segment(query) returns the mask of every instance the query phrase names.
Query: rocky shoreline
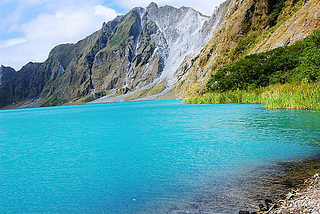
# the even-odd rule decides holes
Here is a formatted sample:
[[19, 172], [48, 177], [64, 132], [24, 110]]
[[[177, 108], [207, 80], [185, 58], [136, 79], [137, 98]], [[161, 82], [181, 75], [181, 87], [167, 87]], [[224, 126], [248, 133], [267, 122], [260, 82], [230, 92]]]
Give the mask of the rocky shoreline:
[[320, 174], [316, 174], [311, 178], [307, 179], [300, 187], [295, 190], [293, 190], [286, 195], [283, 196], [274, 202], [270, 200], [266, 199], [264, 204], [260, 204], [259, 207], [260, 211], [256, 212], [243, 211], [239, 211], [239, 214], [299, 214], [316, 214], [320, 213]]
[[[303, 159], [288, 160], [283, 162], [277, 162], [255, 168], [242, 175], [237, 174], [237, 178], [224, 178], [224, 187], [219, 186], [218, 189], [207, 189], [204, 194], [185, 204], [176, 204], [164, 213], [171, 214], [211, 214], [215, 213], [224, 214], [236, 213], [243, 214], [277, 214], [320, 213], [320, 154]], [[212, 184], [213, 188], [216, 184]], [[217, 181], [218, 183], [223, 181]]]
[[[302, 162], [295, 165], [293, 164], [288, 167], [289, 174], [288, 181], [281, 181], [283, 182], [287, 182], [287, 185], [291, 186], [288, 193], [280, 196], [274, 201], [266, 197], [263, 202], [257, 206], [257, 211], [249, 212], [251, 211], [239, 211], [239, 214], [316, 214], [320, 213], [320, 165], [319, 160], [308, 161]], [[303, 178], [304, 182], [301, 182]], [[312, 172], [314, 174], [311, 176]], [[304, 178], [307, 176], [309, 178]]]
[[320, 176], [317, 172], [313, 177], [306, 180], [299, 188], [288, 193], [284, 198], [280, 198], [274, 203], [269, 205], [270, 207], [268, 211], [262, 212], [257, 212], [260, 213], [278, 214], [297, 213], [312, 213], [317, 214], [315, 213], [320, 213]]

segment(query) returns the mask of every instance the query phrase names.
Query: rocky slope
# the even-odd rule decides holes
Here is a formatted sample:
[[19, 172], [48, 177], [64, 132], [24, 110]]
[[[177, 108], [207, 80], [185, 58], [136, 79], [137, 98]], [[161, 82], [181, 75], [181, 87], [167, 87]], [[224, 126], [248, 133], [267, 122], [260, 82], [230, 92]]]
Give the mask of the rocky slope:
[[1, 96], [7, 96], [1, 102], [0, 107], [15, 104], [20, 105], [41, 98], [40, 104], [44, 106], [59, 105], [69, 102], [87, 102], [95, 94], [117, 96], [125, 94], [132, 94], [126, 100], [134, 99], [157, 94], [172, 89], [175, 83], [174, 73], [186, 56], [198, 54], [211, 37], [220, 19], [220, 10], [216, 10], [211, 18], [203, 15], [191, 8], [186, 7], [176, 8], [170, 6], [158, 7], [155, 3], [151, 3], [147, 8], [134, 8], [128, 14], [120, 16], [109, 22], [104, 24], [100, 30], [75, 44], [63, 44], [52, 49], [47, 60], [42, 63], [29, 63], [16, 73], [9, 83], [0, 87]]
[[206, 84], [211, 75], [215, 73], [217, 69], [226, 63], [231, 63], [244, 56], [249, 54], [267, 51], [280, 46], [290, 45], [302, 39], [311, 34], [315, 30], [320, 28], [320, 6], [318, 0], [282, 0], [278, 1], [270, 0], [232, 0], [227, 8], [226, 14], [214, 33], [212, 38], [198, 56], [187, 61], [188, 66], [181, 67], [176, 74], [185, 73], [180, 77], [175, 89], [177, 96], [182, 97], [190, 97], [200, 95], [206, 91]]

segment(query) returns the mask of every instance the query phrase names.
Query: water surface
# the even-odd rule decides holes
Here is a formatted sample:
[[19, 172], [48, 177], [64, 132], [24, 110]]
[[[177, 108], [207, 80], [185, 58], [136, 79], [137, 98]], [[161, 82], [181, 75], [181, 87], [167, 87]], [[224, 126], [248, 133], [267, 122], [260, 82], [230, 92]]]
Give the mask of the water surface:
[[320, 121], [314, 112], [302, 110], [265, 110], [262, 105], [250, 104], [182, 105], [180, 101], [167, 100], [90, 105], [14, 110], [0, 111], [0, 213], [159, 213], [176, 212], [193, 204], [195, 200], [209, 200], [211, 205], [208, 209], [215, 213], [229, 213], [241, 208], [242, 197], [227, 191], [235, 185], [237, 178], [257, 168], [278, 162], [298, 159], [318, 155], [320, 148], [316, 141], [320, 142]]

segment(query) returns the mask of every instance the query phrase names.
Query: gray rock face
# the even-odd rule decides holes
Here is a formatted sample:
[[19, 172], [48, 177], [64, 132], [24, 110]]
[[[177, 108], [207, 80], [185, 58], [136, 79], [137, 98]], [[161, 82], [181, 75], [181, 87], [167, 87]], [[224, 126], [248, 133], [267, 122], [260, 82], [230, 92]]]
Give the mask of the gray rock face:
[[174, 75], [175, 72], [186, 57], [191, 54], [193, 55], [199, 53], [201, 49], [210, 39], [215, 28], [215, 24], [210, 17], [205, 16], [191, 8], [186, 7], [182, 7], [178, 9], [170, 6], [167, 6], [158, 8], [156, 4], [151, 3], [146, 12], [149, 18], [155, 22], [163, 34], [168, 45], [168, 56], [165, 62], [165, 66], [160, 79], [167, 81], [169, 86], [172, 87], [176, 82]]
[[[214, 28], [214, 22], [209, 18], [190, 8], [184, 7], [178, 9], [170, 6], [158, 7], [155, 3], [151, 3], [146, 9], [140, 8], [136, 8], [130, 11], [115, 28], [115, 33], [106, 47], [97, 54], [94, 60], [93, 75], [93, 82], [96, 90], [108, 90], [121, 87], [127, 87], [132, 90], [141, 88], [158, 80], [166, 80], [171, 87], [175, 82], [173, 74], [178, 67], [182, 62], [186, 55], [199, 51], [206, 43], [211, 36]], [[113, 40], [118, 43], [114, 44]]]
[[9, 67], [4, 67], [6, 66], [1, 65], [0, 70], [0, 85], [4, 82], [8, 81], [13, 77], [16, 72], [13, 68]]

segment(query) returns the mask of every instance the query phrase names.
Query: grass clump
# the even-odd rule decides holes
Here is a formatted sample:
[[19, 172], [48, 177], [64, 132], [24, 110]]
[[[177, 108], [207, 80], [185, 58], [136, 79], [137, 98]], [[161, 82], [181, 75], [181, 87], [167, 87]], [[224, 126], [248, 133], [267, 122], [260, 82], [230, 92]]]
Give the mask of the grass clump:
[[200, 97], [189, 98], [184, 100], [184, 104], [207, 104], [216, 103], [214, 104], [221, 103], [259, 103], [259, 96], [258, 91], [253, 90], [249, 91], [238, 90], [234, 90], [234, 91], [221, 92], [217, 92], [207, 93]]
[[278, 109], [282, 108], [289, 109], [320, 109], [320, 86], [319, 82], [313, 83], [308, 83], [307, 81], [303, 81], [299, 83], [293, 83], [279, 84], [248, 90], [235, 90], [223, 92], [209, 92], [200, 97], [191, 98], [184, 100], [184, 104], [201, 104], [224, 103], [258, 103], [265, 104], [265, 107], [269, 109]]
[[277, 85], [270, 87], [260, 95], [260, 102], [266, 104], [266, 108], [274, 109], [278, 108], [295, 109], [320, 109], [320, 86], [319, 82], [315, 83], [309, 83], [305, 81], [301, 81], [303, 82], [296, 84], [291, 84]]

